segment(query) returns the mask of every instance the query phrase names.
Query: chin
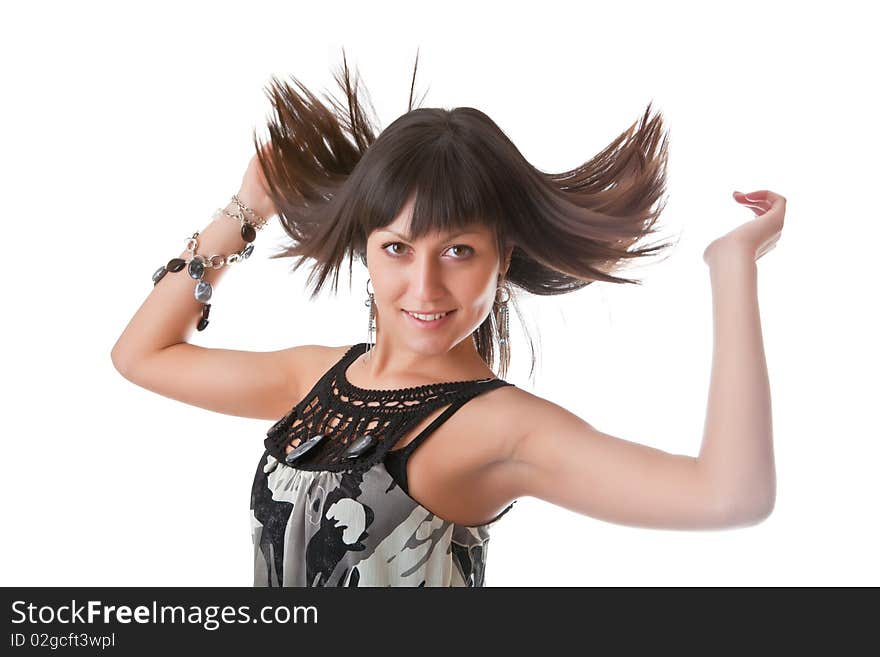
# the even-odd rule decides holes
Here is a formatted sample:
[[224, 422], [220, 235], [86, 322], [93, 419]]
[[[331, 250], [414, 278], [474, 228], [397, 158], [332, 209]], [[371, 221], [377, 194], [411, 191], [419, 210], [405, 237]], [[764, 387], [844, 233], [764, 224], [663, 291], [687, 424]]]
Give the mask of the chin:
[[437, 336], [422, 336], [410, 334], [403, 337], [402, 341], [409, 346], [412, 351], [418, 352], [426, 356], [437, 355], [441, 355], [452, 349], [456, 342], [451, 335]]

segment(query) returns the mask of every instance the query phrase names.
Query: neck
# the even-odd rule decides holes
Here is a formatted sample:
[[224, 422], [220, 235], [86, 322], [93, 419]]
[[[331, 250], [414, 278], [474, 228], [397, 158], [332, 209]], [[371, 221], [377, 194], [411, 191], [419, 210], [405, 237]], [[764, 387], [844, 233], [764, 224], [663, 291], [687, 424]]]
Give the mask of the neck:
[[360, 387], [374, 387], [378, 385], [388, 388], [407, 387], [428, 382], [468, 380], [494, 377], [495, 375], [482, 359], [471, 336], [465, 338], [448, 350], [438, 353], [427, 354], [410, 349], [401, 342], [377, 334], [376, 343], [369, 352], [359, 357], [352, 365], [352, 369], [357, 369], [362, 377], [370, 381], [372, 385]]

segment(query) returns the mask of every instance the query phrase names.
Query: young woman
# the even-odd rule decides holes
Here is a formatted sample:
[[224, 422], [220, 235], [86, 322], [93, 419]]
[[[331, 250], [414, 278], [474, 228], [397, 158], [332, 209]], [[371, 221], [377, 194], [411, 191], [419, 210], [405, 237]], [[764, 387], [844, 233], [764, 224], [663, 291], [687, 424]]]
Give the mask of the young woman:
[[[541, 295], [566, 293], [596, 281], [634, 283], [613, 275], [626, 260], [657, 253], [669, 244], [632, 248], [653, 231], [665, 185], [666, 143], [659, 116], [645, 117], [582, 167], [556, 175], [532, 167], [490, 118], [474, 108], [413, 109], [412, 91], [408, 111], [376, 137], [345, 64], [340, 82], [349, 105], [327, 107], [297, 81], [304, 94], [276, 82], [270, 94], [276, 111], [267, 145], [258, 144], [237, 196], [180, 255], [155, 273], [154, 288], [113, 348], [113, 363], [126, 378], [160, 394], [221, 413], [276, 420], [265, 439], [251, 494], [256, 586], [483, 586], [490, 527], [522, 496], [532, 496], [603, 520], [637, 526], [691, 529], [752, 524], [768, 516], [775, 499], [770, 397], [758, 312], [756, 261], [777, 242], [783, 223], [786, 199], [768, 189], [734, 196], [757, 217], [709, 244], [703, 255], [712, 281], [715, 347], [705, 434], [699, 457], [668, 453], [603, 433], [578, 416], [504, 380], [510, 359], [508, 312], [518, 289]], [[332, 274], [334, 290], [343, 259], [358, 257], [368, 270], [368, 340], [344, 346], [305, 345], [268, 353], [202, 348], [185, 342], [192, 325], [207, 327], [210, 293], [228, 262], [246, 258], [260, 222], [276, 214], [292, 242], [273, 256], [313, 260], [313, 297]]]

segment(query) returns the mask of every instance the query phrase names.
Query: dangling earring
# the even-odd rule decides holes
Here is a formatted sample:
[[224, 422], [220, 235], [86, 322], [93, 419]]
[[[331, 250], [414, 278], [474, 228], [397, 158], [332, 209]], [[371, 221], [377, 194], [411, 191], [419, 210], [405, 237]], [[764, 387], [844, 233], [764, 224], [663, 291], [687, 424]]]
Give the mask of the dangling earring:
[[[495, 304], [497, 308], [496, 311], [496, 325], [498, 328], [501, 357], [501, 362], [509, 362], [510, 349], [509, 344], [509, 317], [508, 304], [511, 294], [510, 289], [506, 283], [501, 283], [496, 290]], [[501, 297], [499, 300], [499, 293]]]
[[366, 286], [368, 297], [364, 304], [364, 305], [369, 307], [368, 330], [367, 348], [366, 352], [368, 355], [374, 343], [373, 335], [375, 330], [375, 314], [374, 293], [369, 290], [371, 281], [368, 277]]

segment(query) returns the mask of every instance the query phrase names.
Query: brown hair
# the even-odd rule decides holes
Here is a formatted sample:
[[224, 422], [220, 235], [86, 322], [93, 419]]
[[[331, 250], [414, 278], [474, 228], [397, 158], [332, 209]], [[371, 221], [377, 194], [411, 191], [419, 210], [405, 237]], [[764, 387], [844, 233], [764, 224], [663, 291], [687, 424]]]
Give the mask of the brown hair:
[[[416, 197], [410, 230], [412, 239], [433, 231], [446, 231], [478, 220], [495, 230], [499, 257], [514, 245], [505, 281], [518, 288], [541, 296], [573, 292], [595, 281], [641, 284], [639, 280], [614, 277], [626, 260], [652, 255], [672, 245], [668, 243], [631, 248], [651, 232], [663, 207], [652, 209], [665, 190], [667, 151], [659, 114], [649, 120], [651, 103], [641, 118], [592, 159], [573, 170], [549, 174], [532, 166], [495, 122], [477, 108], [412, 108], [418, 57], [416, 53], [408, 110], [377, 135], [375, 111], [366, 93], [372, 116], [368, 118], [358, 94], [360, 77], [356, 72], [353, 85], [343, 49], [343, 68], [333, 76], [346, 95], [347, 107], [328, 95], [329, 107], [316, 98], [298, 79], [292, 78], [303, 94], [274, 78], [267, 92], [277, 116], [268, 122], [269, 144], [264, 148], [254, 132], [254, 143], [281, 226], [292, 241], [269, 258], [298, 257], [290, 272], [295, 272], [308, 258], [315, 261], [308, 279], [314, 299], [332, 273], [335, 292], [342, 262], [348, 256], [349, 286], [355, 254], [365, 263], [366, 239], [373, 230], [389, 225], [413, 193]], [[497, 317], [491, 312], [473, 335], [480, 356], [494, 370]], [[509, 364], [503, 349], [498, 375], [505, 378]], [[535, 347], [527, 333], [534, 373]], [[509, 300], [522, 321], [513, 293]]]

